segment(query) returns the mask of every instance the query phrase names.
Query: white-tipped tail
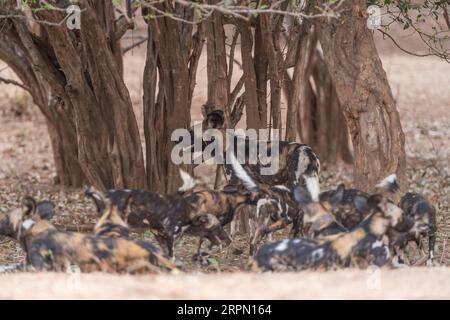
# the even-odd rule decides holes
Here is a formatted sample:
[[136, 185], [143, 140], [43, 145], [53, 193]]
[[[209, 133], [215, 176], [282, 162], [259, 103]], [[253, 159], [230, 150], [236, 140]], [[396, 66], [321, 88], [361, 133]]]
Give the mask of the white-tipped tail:
[[238, 161], [232, 151], [229, 154], [232, 167], [235, 174], [241, 181], [246, 189], [250, 191], [255, 191], [259, 190], [258, 186], [248, 174], [242, 166]]
[[319, 201], [320, 187], [318, 176], [315, 174], [311, 176], [304, 175], [304, 176], [306, 187], [309, 192], [311, 196], [311, 198], [314, 202], [318, 202]]
[[385, 191], [394, 192], [398, 191], [399, 187], [397, 183], [397, 178], [396, 174], [391, 174], [378, 183], [376, 186], [378, 188], [385, 190]]
[[186, 192], [191, 190], [194, 189], [197, 183], [197, 182], [190, 174], [185, 171], [181, 169], [179, 169], [180, 174], [182, 181], [183, 179], [183, 185], [177, 190], [180, 192]]

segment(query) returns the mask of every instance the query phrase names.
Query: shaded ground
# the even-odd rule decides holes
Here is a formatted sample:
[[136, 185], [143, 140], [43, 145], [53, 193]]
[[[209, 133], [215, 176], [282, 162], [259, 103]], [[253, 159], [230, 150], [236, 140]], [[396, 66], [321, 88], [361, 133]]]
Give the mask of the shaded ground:
[[[0, 298], [47, 298], [51, 297], [102, 298], [276, 298], [358, 298], [362, 297], [415, 298], [450, 297], [450, 270], [442, 268], [382, 271], [382, 290], [369, 290], [366, 286], [368, 272], [362, 271], [268, 275], [259, 275], [235, 272], [246, 269], [247, 261], [246, 236], [238, 236], [232, 247], [243, 249], [245, 253], [239, 256], [232, 250], [216, 250], [206, 266], [193, 263], [191, 258], [196, 246], [195, 239], [186, 237], [177, 243], [175, 253], [181, 262], [185, 271], [194, 272], [188, 275], [167, 275], [139, 277], [102, 275], [82, 275], [80, 291], [67, 289], [67, 275], [46, 274], [37, 276], [33, 274], [0, 275], [1, 289]], [[434, 58], [418, 58], [384, 52], [382, 57], [401, 116], [407, 144], [409, 189], [422, 192], [429, 197], [438, 208], [438, 231], [437, 262], [444, 266], [450, 265], [449, 235], [450, 215], [450, 66]], [[83, 190], [69, 190], [53, 184], [55, 175], [50, 144], [44, 120], [33, 105], [29, 97], [20, 90], [0, 83], [0, 213], [6, 212], [17, 205], [22, 197], [29, 194], [39, 198], [50, 198], [56, 203], [58, 212], [57, 223], [75, 225], [94, 223], [94, 207], [82, 197]], [[137, 49], [127, 55], [125, 70], [127, 83], [130, 90], [140, 126], [142, 122], [140, 114], [142, 94], [141, 86], [143, 55], [143, 49]], [[198, 83], [193, 102], [193, 121], [200, 118], [200, 106], [204, 103], [206, 94], [206, 60], [201, 60], [199, 70]], [[23, 253], [17, 243], [0, 237], [0, 264], [23, 262]], [[321, 177], [323, 189], [336, 186], [339, 181], [351, 185], [351, 172], [346, 168], [336, 172], [324, 171]], [[214, 167], [203, 166], [196, 174], [205, 177], [212, 176]], [[417, 259], [417, 252], [413, 246], [409, 253], [412, 260]], [[152, 239], [151, 232], [134, 236]], [[1, 71], [3, 76], [8, 78], [10, 70]], [[205, 275], [201, 273], [215, 273], [221, 271], [219, 275]], [[0, 61], [0, 71], [5, 66]], [[275, 238], [284, 236], [279, 233]]]

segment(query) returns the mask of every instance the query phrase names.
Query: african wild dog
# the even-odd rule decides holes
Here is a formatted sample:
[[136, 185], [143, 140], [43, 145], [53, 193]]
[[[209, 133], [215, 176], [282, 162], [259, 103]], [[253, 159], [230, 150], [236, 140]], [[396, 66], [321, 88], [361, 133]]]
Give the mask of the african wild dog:
[[[427, 265], [432, 264], [435, 241], [436, 226], [435, 209], [426, 198], [419, 194], [415, 193], [406, 193], [401, 199], [398, 205], [403, 209], [403, 214], [402, 223], [393, 228], [389, 231], [390, 245], [399, 266], [404, 263], [403, 251], [409, 242], [414, 241], [423, 252], [422, 237], [429, 236], [429, 249]], [[368, 210], [365, 208], [369, 194], [357, 189], [345, 189], [341, 200], [334, 210], [330, 211], [334, 218], [347, 229], [352, 229], [368, 215]], [[382, 181], [378, 186], [382, 190], [385, 186], [389, 186], [390, 192], [397, 193], [400, 187], [396, 184], [395, 175], [391, 175]], [[320, 194], [320, 198], [321, 202], [326, 201], [338, 193], [339, 186], [337, 190], [331, 190]]]
[[428, 242], [429, 248], [427, 264], [429, 266], [433, 265], [434, 254], [434, 250], [436, 239], [436, 232], [437, 228], [436, 223], [436, 211], [433, 205], [421, 194], [408, 192], [402, 197], [399, 206], [404, 210], [403, 222], [395, 228], [392, 236], [400, 248], [404, 248], [409, 241], [415, 241], [419, 249], [423, 251], [422, 237], [428, 236]]
[[[196, 236], [200, 237], [200, 240], [205, 239], [209, 239], [211, 246], [215, 245], [219, 246], [224, 243], [228, 245], [230, 244], [231, 240], [223, 229], [219, 220], [213, 215], [206, 213], [195, 218], [191, 223], [186, 233], [192, 236]], [[94, 229], [94, 234], [99, 235], [104, 235], [112, 237], [129, 237], [129, 230], [127, 225], [118, 213], [114, 210], [113, 214], [107, 215], [103, 215], [97, 223]], [[91, 190], [87, 192], [92, 198], [101, 199], [101, 194]], [[126, 207], [128, 203], [123, 203], [122, 206]], [[100, 202], [104, 200], [96, 200]]]
[[[310, 192], [314, 200], [316, 200], [320, 192], [319, 182], [320, 162], [318, 158], [311, 148], [307, 145], [294, 142], [282, 141], [278, 141], [278, 150], [272, 150], [273, 146], [273, 141], [267, 141], [267, 157], [278, 157], [277, 161], [279, 167], [277, 172], [273, 174], [262, 174], [262, 168], [268, 167], [261, 161], [256, 164], [247, 163], [250, 157], [250, 145], [252, 141], [247, 137], [243, 138], [233, 134], [233, 140], [226, 149], [225, 154], [231, 149], [235, 153], [235, 146], [244, 145], [245, 149], [245, 162], [244, 166], [251, 174], [257, 182], [272, 186], [279, 185], [285, 185], [291, 189], [295, 186], [301, 184], [306, 186]], [[215, 110], [207, 115], [202, 124], [202, 130], [213, 129], [218, 129], [224, 132], [224, 115], [222, 110]], [[224, 164], [225, 171], [230, 184], [234, 184], [238, 181], [230, 164]], [[202, 139], [202, 152], [214, 140], [206, 142]], [[194, 145], [194, 130], [190, 129], [192, 148]]]
[[[195, 192], [185, 198], [191, 210], [191, 219], [201, 216], [205, 214], [210, 214], [216, 217], [220, 223], [222, 227], [227, 225], [233, 221], [235, 215], [243, 206], [250, 205], [256, 205], [256, 194], [250, 191], [242, 185], [227, 185], [221, 190], [206, 190]], [[200, 254], [202, 239], [200, 239], [197, 253]], [[228, 238], [227, 245], [232, 241]], [[185, 231], [190, 232], [191, 227]]]
[[344, 185], [340, 184], [329, 196], [320, 198], [320, 201], [313, 201], [309, 192], [306, 188], [300, 186], [295, 189], [294, 193], [294, 197], [298, 204], [302, 208], [303, 214], [302, 234], [305, 238], [317, 238], [321, 237], [349, 231], [336, 217], [336, 212], [339, 212], [346, 191]]
[[[37, 203], [36, 206], [36, 213], [43, 219], [50, 220], [54, 216], [55, 212], [55, 206], [52, 201], [45, 200]], [[15, 238], [15, 233], [14, 226], [10, 222], [8, 215], [0, 216], [0, 235], [5, 236], [11, 238]]]
[[242, 183], [243, 186], [257, 198], [255, 214], [250, 218], [250, 237], [249, 241], [250, 255], [254, 254], [260, 241], [266, 236], [270, 236], [274, 232], [292, 224], [291, 236], [296, 237], [301, 232], [303, 223], [303, 213], [301, 209], [295, 201], [291, 189], [282, 185], [269, 186], [262, 183], [256, 182], [232, 154], [230, 158], [234, 174]]
[[[183, 180], [183, 186], [179, 188], [177, 193], [166, 195], [140, 190], [131, 190], [127, 189], [119, 190], [111, 190], [107, 191], [106, 196], [111, 202], [118, 206], [121, 214], [121, 218], [129, 225], [134, 228], [150, 228], [156, 239], [164, 251], [171, 257], [173, 257], [173, 247], [175, 235], [179, 234], [183, 228], [191, 223], [189, 216], [189, 208], [182, 194], [194, 188], [196, 183], [193, 178], [189, 175], [180, 170], [180, 174]], [[90, 190], [86, 191], [85, 195], [93, 200], [96, 206], [99, 216], [103, 213], [105, 205], [101, 194], [91, 188]]]
[[[27, 255], [27, 262], [39, 271], [45, 270], [50, 271], [62, 271], [73, 265], [77, 265], [82, 272], [102, 271], [107, 272], [136, 272], [153, 271], [161, 269], [172, 270], [176, 267], [172, 262], [165, 258], [160, 250], [148, 242], [119, 237], [112, 237], [97, 235], [90, 235], [68, 232], [59, 232], [48, 220], [52, 217], [36, 209], [36, 201], [30, 197], [25, 197], [22, 202], [22, 206], [12, 211], [0, 218], [0, 231], [2, 235], [7, 235], [20, 241]], [[106, 200], [102, 219], [112, 221], [116, 220], [104, 217], [120, 217], [117, 206]]]
[[321, 203], [332, 203], [333, 207], [332, 214], [346, 229], [350, 230], [360, 223], [368, 214], [368, 210], [366, 208], [367, 199], [371, 196], [367, 193], [357, 189], [347, 189], [344, 184], [340, 184], [336, 189], [324, 192], [321, 193], [319, 197]]
[[[188, 193], [196, 186], [192, 178], [186, 174], [182, 175], [184, 183], [177, 193], [166, 195], [140, 190], [109, 190], [105, 196], [118, 205], [123, 218], [131, 227], [140, 228], [150, 228], [156, 239], [165, 252], [172, 258], [175, 237], [185, 232], [191, 235], [200, 237], [200, 243], [204, 237], [214, 245], [230, 244], [231, 240], [222, 228], [223, 216], [230, 213], [233, 217], [234, 211], [228, 212], [231, 201], [227, 204], [220, 201], [224, 192], [214, 191], [203, 191]], [[93, 192], [86, 192], [86, 195], [93, 199], [99, 213], [103, 211], [104, 205]], [[213, 203], [209, 201], [213, 198], [219, 200]]]
[[398, 224], [402, 216], [402, 210], [379, 193], [368, 198], [367, 206], [371, 214], [350, 232], [343, 232], [323, 237], [319, 239], [307, 239], [303, 238], [283, 240], [268, 244], [259, 250], [252, 263], [254, 270], [269, 271], [298, 271], [308, 269], [328, 269], [338, 267], [364, 267], [371, 264], [381, 266], [388, 264], [390, 260], [390, 254], [387, 242], [386, 235], [389, 230]]

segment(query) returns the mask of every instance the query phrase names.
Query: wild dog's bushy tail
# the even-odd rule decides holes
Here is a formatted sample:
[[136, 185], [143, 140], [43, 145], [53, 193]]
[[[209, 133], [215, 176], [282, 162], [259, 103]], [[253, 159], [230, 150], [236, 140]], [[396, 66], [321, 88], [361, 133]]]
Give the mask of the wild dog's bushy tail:
[[104, 209], [105, 211], [105, 206], [104, 197], [100, 191], [99, 191], [93, 187], [88, 188], [84, 193], [85, 197], [91, 198], [93, 200], [99, 214], [103, 213]]
[[297, 182], [300, 178], [300, 175], [304, 179], [305, 185], [310, 194], [313, 201], [319, 201], [320, 187], [319, 179], [320, 167], [320, 161], [317, 156], [309, 146], [305, 145], [301, 145], [298, 149], [297, 167], [295, 173]]
[[376, 186], [376, 188], [380, 189], [382, 191], [386, 192], [395, 193], [399, 191], [399, 186], [397, 182], [397, 178], [396, 174], [391, 174], [379, 182]]
[[246, 189], [252, 192], [257, 192], [259, 191], [259, 187], [257, 183], [251, 178], [247, 172], [238, 161], [233, 152], [229, 152], [231, 153], [228, 153], [231, 164], [234, 172], [236, 176], [243, 184]]
[[193, 190], [196, 186], [198, 182], [197, 180], [188, 173], [185, 171], [181, 169], [179, 169], [181, 180], [182, 178], [183, 184], [178, 190], [178, 192], [183, 193]]

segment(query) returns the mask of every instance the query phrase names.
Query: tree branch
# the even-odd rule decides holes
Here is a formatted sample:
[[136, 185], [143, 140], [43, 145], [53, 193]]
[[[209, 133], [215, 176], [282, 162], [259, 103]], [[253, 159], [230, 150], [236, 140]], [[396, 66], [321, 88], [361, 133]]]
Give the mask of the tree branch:
[[23, 84], [22, 84], [19, 82], [11, 79], [7, 79], [2, 77], [0, 77], [0, 82], [2, 82], [6, 84], [9, 84], [17, 86], [29, 92], [30, 90], [30, 88], [29, 88]]
[[129, 51], [139, 46], [148, 41], [148, 37], [144, 37], [131, 45], [127, 47], [122, 49], [122, 53], [123, 55]]

